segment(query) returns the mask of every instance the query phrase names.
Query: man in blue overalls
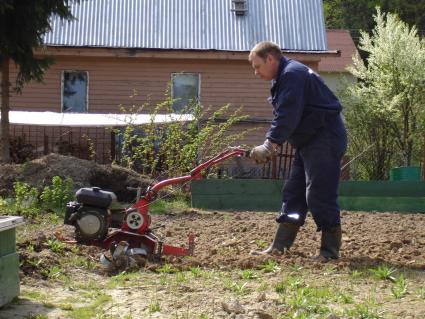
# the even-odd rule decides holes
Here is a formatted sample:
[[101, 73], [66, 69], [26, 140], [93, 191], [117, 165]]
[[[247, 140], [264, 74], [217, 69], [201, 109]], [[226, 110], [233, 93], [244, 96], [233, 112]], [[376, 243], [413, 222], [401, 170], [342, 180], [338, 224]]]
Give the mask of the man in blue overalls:
[[319, 260], [338, 259], [341, 242], [341, 231], [340, 210], [337, 202], [341, 160], [347, 146], [347, 135], [340, 113], [342, 108], [340, 102], [317, 74], [307, 66], [283, 56], [280, 47], [273, 42], [259, 42], [250, 52], [249, 58], [256, 75], [262, 79], [271, 82], [271, 99], [274, 117], [264, 143], [251, 149], [250, 157], [258, 163], [267, 163], [274, 153], [277, 146], [287, 141], [296, 149], [291, 174], [283, 189], [283, 202], [281, 212], [276, 220], [279, 224], [274, 240], [268, 249], [253, 254], [282, 253], [292, 245], [299, 229], [304, 223], [309, 209], [317, 226], [317, 230], [322, 232]]

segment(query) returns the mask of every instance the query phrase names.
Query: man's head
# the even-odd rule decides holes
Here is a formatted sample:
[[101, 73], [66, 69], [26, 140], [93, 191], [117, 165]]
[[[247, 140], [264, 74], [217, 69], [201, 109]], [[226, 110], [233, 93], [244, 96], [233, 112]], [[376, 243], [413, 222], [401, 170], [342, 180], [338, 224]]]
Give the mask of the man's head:
[[267, 41], [257, 43], [251, 51], [248, 58], [255, 72], [255, 75], [259, 76], [261, 79], [269, 81], [275, 79], [277, 76], [280, 60], [282, 56], [281, 50], [279, 46], [273, 42]]

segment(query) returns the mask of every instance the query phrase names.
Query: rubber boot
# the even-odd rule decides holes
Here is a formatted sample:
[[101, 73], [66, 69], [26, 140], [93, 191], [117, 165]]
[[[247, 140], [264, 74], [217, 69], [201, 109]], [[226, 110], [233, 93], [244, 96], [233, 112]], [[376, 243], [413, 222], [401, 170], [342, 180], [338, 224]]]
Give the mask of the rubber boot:
[[271, 245], [266, 249], [262, 251], [252, 251], [251, 254], [254, 255], [279, 254], [283, 254], [285, 250], [289, 249], [292, 245], [294, 241], [299, 230], [300, 226], [289, 223], [279, 223], [279, 225], [275, 235], [275, 237]]
[[339, 259], [339, 250], [340, 252], [342, 233], [340, 225], [322, 231], [321, 242], [320, 252], [320, 256], [317, 258], [326, 261], [332, 259]]

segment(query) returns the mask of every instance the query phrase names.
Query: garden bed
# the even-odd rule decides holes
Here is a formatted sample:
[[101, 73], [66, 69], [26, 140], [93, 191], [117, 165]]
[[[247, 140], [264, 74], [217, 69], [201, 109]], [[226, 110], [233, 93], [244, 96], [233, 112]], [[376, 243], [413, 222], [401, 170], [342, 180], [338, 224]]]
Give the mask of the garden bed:
[[319, 236], [310, 217], [302, 229], [291, 251], [283, 256], [269, 257], [254, 257], [249, 254], [250, 250], [262, 248], [272, 240], [275, 227], [274, 213], [236, 212], [208, 212], [189, 209], [153, 216], [153, 226], [164, 225], [156, 232], [166, 238], [166, 243], [186, 246], [188, 233], [193, 232], [197, 237], [194, 257], [176, 258], [165, 258], [159, 263], [148, 263], [145, 268], [135, 272], [112, 276], [103, 271], [98, 261], [101, 250], [93, 247], [57, 243], [53, 234], [59, 230], [66, 238], [72, 239], [72, 228], [60, 224], [60, 220], [47, 216], [20, 228], [18, 236], [18, 250], [21, 260], [21, 297], [13, 304], [0, 311], [0, 318], [28, 318], [29, 314], [40, 315], [32, 318], [99, 318], [100, 312], [106, 318], [306, 318], [301, 316], [317, 314], [316, 318], [359, 318], [363, 312], [363, 318], [425, 318], [425, 250], [425, 216], [421, 214], [382, 213], [378, 214], [343, 212], [343, 247], [341, 260], [324, 264], [311, 261], [319, 246]]

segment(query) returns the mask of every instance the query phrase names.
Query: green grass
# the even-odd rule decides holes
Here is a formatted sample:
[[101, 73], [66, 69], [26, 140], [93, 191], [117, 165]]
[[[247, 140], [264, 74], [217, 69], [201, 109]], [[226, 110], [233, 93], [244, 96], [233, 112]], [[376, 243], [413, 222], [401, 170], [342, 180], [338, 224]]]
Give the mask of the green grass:
[[180, 270], [171, 264], [167, 263], [165, 263], [165, 264], [157, 269], [157, 272], [161, 273], [165, 273], [169, 274], [178, 273], [179, 271]]
[[401, 275], [396, 278], [391, 288], [391, 291], [393, 295], [396, 299], [399, 299], [403, 297], [407, 294], [407, 282], [402, 273]]
[[149, 313], [152, 313], [150, 314], [157, 312], [159, 312], [161, 309], [159, 302], [156, 300], [154, 301], [153, 301], [149, 304], [148, 309]]
[[168, 201], [163, 199], [157, 200], [149, 204], [149, 213], [152, 214], [162, 214], [171, 212], [182, 211], [189, 209], [190, 209], [190, 205], [189, 204], [185, 199], [181, 198], [178, 198], [171, 201]]
[[277, 262], [272, 260], [269, 260], [259, 266], [259, 270], [260, 269], [265, 272], [268, 273], [272, 272], [272, 273], [276, 272], [280, 270], [280, 268]]
[[396, 269], [393, 268], [386, 265], [379, 265], [378, 267], [374, 268], [370, 268], [369, 270], [372, 275], [375, 279], [382, 280], [386, 280], [395, 281], [395, 278], [392, 276], [396, 270]]
[[247, 280], [257, 279], [259, 277], [256, 270], [252, 269], [244, 269], [241, 274], [241, 278]]
[[80, 307], [73, 308], [70, 312], [70, 317], [74, 319], [85, 319], [98, 318], [100, 314], [104, 313], [103, 306], [112, 300], [111, 296], [101, 292], [97, 292], [93, 297], [93, 301], [89, 305]]

